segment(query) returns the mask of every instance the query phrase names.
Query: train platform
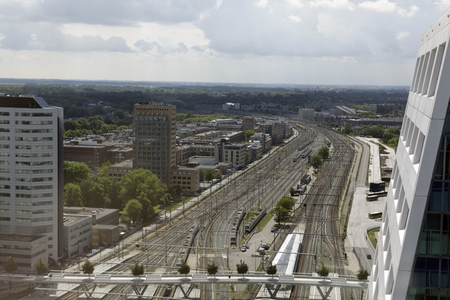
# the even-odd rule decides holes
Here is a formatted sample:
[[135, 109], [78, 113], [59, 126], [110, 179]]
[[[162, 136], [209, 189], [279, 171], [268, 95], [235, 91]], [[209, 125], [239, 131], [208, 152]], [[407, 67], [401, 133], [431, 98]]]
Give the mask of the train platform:
[[[370, 272], [372, 268], [375, 249], [368, 238], [367, 231], [380, 226], [381, 222], [381, 218], [375, 219], [369, 219], [368, 214], [372, 212], [383, 211], [385, 205], [386, 197], [380, 197], [375, 201], [366, 201], [366, 195], [370, 188], [365, 185], [358, 185], [355, 189], [350, 217], [347, 228], [347, 238], [345, 242], [345, 248], [349, 258], [349, 264], [351, 259], [354, 266], [349, 265], [349, 269], [356, 269], [356, 263]], [[392, 168], [395, 157], [395, 150], [389, 147], [385, 146], [389, 154], [385, 154], [386, 158], [383, 167], [381, 164], [379, 150], [379, 141], [374, 138], [369, 138], [357, 137], [357, 139], [368, 145], [370, 149], [369, 178], [368, 182], [381, 181], [381, 168]], [[361, 163], [367, 163], [362, 160]]]

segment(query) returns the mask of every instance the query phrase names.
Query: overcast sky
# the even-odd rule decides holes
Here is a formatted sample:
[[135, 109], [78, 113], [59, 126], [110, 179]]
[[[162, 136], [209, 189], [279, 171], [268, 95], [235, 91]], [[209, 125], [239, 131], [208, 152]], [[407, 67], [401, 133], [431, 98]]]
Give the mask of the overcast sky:
[[223, 82], [248, 83], [410, 85], [421, 34], [450, 6], [450, 0], [192, 0], [0, 0], [0, 78], [27, 78], [158, 81]]

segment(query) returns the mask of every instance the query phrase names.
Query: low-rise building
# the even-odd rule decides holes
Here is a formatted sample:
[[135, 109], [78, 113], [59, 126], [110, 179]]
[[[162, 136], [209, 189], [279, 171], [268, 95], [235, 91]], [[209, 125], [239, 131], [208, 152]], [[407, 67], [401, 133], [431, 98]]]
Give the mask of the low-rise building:
[[179, 166], [173, 167], [169, 170], [169, 186], [174, 188], [180, 185], [184, 191], [189, 192], [197, 192], [200, 188], [200, 174], [198, 169]]
[[117, 148], [111, 149], [107, 151], [107, 158], [109, 162], [113, 163], [117, 163], [128, 160], [132, 160], [133, 149], [131, 148], [125, 147], [127, 148]]
[[63, 235], [64, 243], [64, 251], [68, 258], [74, 257], [85, 252], [88, 252], [92, 247], [92, 215], [78, 215], [64, 214], [64, 231]]
[[0, 245], [0, 261], [3, 263], [7, 261], [8, 257], [12, 257], [14, 261], [17, 265], [19, 270], [26, 270], [28, 271], [34, 269], [34, 265], [41, 257], [44, 262], [47, 262], [47, 258], [48, 254], [46, 250], [48, 246], [47, 243], [48, 237], [44, 235], [20, 235], [0, 234], [0, 239], [2, 242]]
[[113, 165], [108, 166], [108, 176], [112, 179], [119, 181], [127, 174], [132, 171], [133, 171], [133, 163], [131, 160], [127, 160]]

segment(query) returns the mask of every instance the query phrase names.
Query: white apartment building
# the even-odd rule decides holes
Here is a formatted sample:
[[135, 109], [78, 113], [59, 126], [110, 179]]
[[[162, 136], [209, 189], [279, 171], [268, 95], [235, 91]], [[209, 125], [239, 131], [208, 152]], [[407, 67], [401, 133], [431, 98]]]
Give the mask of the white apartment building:
[[449, 46], [450, 32], [450, 8], [422, 35], [414, 73], [402, 127], [391, 181], [381, 224], [376, 253], [373, 263], [367, 299], [433, 299], [437, 300], [450, 299], [450, 112], [449, 108], [450, 90], [450, 56]]
[[0, 262], [4, 261], [11, 255], [20, 268], [30, 269], [39, 258], [43, 258], [44, 262], [49, 263], [57, 260], [63, 252], [62, 242], [63, 226], [62, 220], [63, 204], [63, 108], [51, 107], [41, 98], [34, 97], [0, 97], [0, 246]]

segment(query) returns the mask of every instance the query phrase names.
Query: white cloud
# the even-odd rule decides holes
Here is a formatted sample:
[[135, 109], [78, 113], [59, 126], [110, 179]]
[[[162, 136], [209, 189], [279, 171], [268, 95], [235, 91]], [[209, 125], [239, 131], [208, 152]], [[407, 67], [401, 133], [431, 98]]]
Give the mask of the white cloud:
[[414, 15], [415, 13], [419, 11], [419, 8], [415, 5], [411, 6], [409, 11], [405, 9], [398, 6], [397, 5], [397, 4], [393, 2], [389, 2], [389, 0], [378, 0], [374, 2], [372, 1], [366, 1], [359, 4], [357, 5], [360, 7], [364, 9], [382, 13], [392, 13], [396, 12], [401, 16], [406, 17], [410, 17]]
[[292, 21], [297, 22], [295, 23], [301, 22], [301, 18], [299, 16], [291, 15], [289, 17]]
[[397, 33], [396, 32], [395, 36], [397, 40], [400, 40], [405, 37], [409, 35], [411, 33], [403, 31], [402, 31]]
[[315, 0], [310, 2], [309, 1], [309, 5], [314, 8], [319, 7], [324, 7], [332, 9], [343, 9], [352, 11], [355, 10], [355, 5], [351, 2], [347, 0]]
[[374, 2], [372, 1], [366, 1], [362, 3], [358, 4], [361, 8], [378, 12], [385, 12], [383, 13], [390, 12], [394, 12], [398, 9], [396, 3], [390, 2], [387, 0], [378, 0]]
[[414, 5], [410, 7], [410, 11], [409, 12], [406, 10], [402, 8], [400, 8], [398, 12], [401, 16], [406, 17], [412, 17], [415, 13], [419, 11], [419, 8], [415, 5]]
[[293, 7], [302, 8], [304, 5], [301, 0], [285, 0], [289, 5]]
[[254, 3], [256, 6], [264, 8], [267, 6], [268, 2], [268, 0], [259, 0], [259, 1]]

